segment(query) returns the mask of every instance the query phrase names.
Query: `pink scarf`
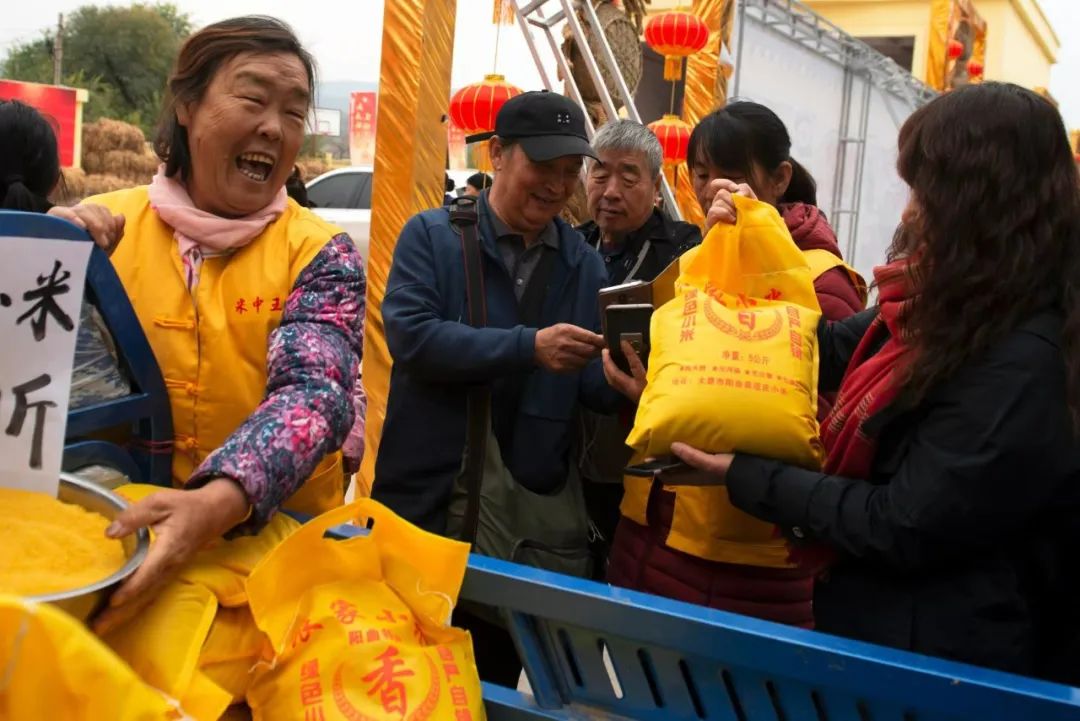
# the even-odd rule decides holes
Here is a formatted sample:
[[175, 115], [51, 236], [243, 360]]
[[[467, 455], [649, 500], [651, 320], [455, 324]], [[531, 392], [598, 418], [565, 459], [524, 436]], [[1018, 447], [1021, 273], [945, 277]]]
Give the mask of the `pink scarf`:
[[196, 208], [183, 184], [176, 178], [166, 177], [161, 164], [148, 189], [150, 204], [164, 223], [172, 228], [178, 244], [179, 253], [185, 269], [188, 290], [193, 292], [197, 286], [203, 257], [224, 254], [243, 247], [260, 235], [268, 225], [277, 219], [286, 208], [287, 192], [283, 187], [268, 206], [248, 216], [234, 219], [224, 218]]

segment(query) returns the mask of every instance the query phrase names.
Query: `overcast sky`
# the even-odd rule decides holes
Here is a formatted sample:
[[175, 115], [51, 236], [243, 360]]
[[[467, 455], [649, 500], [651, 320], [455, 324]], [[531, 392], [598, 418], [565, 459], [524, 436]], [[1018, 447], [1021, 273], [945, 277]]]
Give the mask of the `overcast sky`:
[[[292, 24], [307, 47], [315, 54], [323, 80], [378, 81], [383, 0], [174, 0], [181, 9], [190, 13], [198, 26], [239, 14], [258, 13], [274, 15]], [[1080, 129], [1080, 34], [1074, 29], [1080, 27], [1080, 0], [1040, 0], [1062, 42], [1058, 63], [1053, 72], [1050, 90], [1059, 101], [1068, 126]], [[457, 38], [453, 72], [454, 87], [476, 81], [492, 70], [496, 31], [490, 23], [492, 0], [458, 0]], [[44, 27], [55, 24], [58, 13], [72, 11], [88, 0], [6, 0], [0, 27], [0, 55], [18, 41], [35, 38]], [[540, 80], [519, 29], [515, 26], [502, 27], [498, 68], [509, 81], [526, 89], [541, 88]], [[116, 0], [108, 0], [97, 4], [129, 4]]]

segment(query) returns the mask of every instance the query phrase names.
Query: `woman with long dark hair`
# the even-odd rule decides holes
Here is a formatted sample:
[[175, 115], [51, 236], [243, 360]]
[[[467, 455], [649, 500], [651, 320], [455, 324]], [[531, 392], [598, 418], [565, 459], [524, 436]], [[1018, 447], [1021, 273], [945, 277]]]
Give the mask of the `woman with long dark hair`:
[[875, 270], [880, 307], [821, 329], [821, 390], [839, 390], [838, 401], [821, 434], [829, 455], [824, 474], [742, 454], [709, 454], [677, 443], [672, 450], [687, 462], [722, 477], [735, 507], [778, 525], [792, 539], [819, 542], [836, 552], [835, 564], [817, 583], [814, 609], [817, 628], [831, 633], [1026, 674], [1076, 680], [1078, 558], [1080, 535], [1080, 183], [1065, 129], [1057, 110], [1042, 97], [1014, 85], [987, 83], [950, 92], [915, 112], [900, 131], [898, 169], [911, 188], [911, 200], [886, 265]]

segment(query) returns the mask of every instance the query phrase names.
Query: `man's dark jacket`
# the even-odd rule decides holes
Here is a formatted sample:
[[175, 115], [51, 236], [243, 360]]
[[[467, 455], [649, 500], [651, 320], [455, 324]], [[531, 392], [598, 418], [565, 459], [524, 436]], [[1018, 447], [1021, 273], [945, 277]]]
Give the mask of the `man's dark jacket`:
[[[442, 208], [417, 214], [406, 224], [398, 239], [382, 309], [388, 347], [394, 361], [387, 410], [376, 465], [373, 497], [418, 526], [439, 533], [445, 532], [446, 514], [454, 479], [461, 466], [466, 427], [466, 396], [472, 383], [492, 384], [492, 424], [504, 463], [516, 481], [535, 492], [552, 492], [567, 479], [573, 413], [579, 401], [594, 410], [610, 412], [619, 406], [619, 397], [606, 383], [599, 358], [578, 373], [557, 374], [538, 368], [533, 359], [537, 329], [522, 326], [513, 283], [496, 247], [494, 226], [484, 212], [479, 218], [488, 327], [480, 329], [469, 327], [461, 239], [449, 222], [449, 210]], [[556, 217], [559, 245], [541, 312], [541, 327], [567, 322], [599, 333], [598, 291], [608, 283], [603, 262], [574, 229]]]

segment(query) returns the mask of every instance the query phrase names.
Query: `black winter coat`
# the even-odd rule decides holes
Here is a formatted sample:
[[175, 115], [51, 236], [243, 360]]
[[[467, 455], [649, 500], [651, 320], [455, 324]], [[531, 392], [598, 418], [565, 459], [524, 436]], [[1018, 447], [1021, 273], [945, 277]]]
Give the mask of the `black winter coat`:
[[[628, 236], [622, 253], [617, 256], [605, 256], [609, 285], [617, 285], [627, 282], [629, 272], [633, 269], [646, 241], [650, 244], [632, 279], [652, 281], [677, 258], [702, 242], [701, 229], [697, 226], [686, 222], [673, 220], [659, 209], [655, 209], [643, 226]], [[601, 232], [594, 220], [576, 227], [591, 247], [600, 249]]]
[[[726, 479], [732, 501], [740, 509], [781, 526], [790, 537], [822, 540], [837, 550], [841, 557], [816, 586], [815, 618], [820, 631], [1019, 673], [1077, 682], [1080, 574], [1080, 451], [1065, 400], [1066, 375], [1061, 343], [1062, 315], [1048, 311], [1037, 314], [914, 405], [898, 403], [869, 420], [867, 431], [877, 436], [878, 447], [868, 480], [834, 477], [755, 457], [737, 456]], [[822, 391], [836, 390], [855, 348], [876, 312], [872, 310], [820, 329]]]

